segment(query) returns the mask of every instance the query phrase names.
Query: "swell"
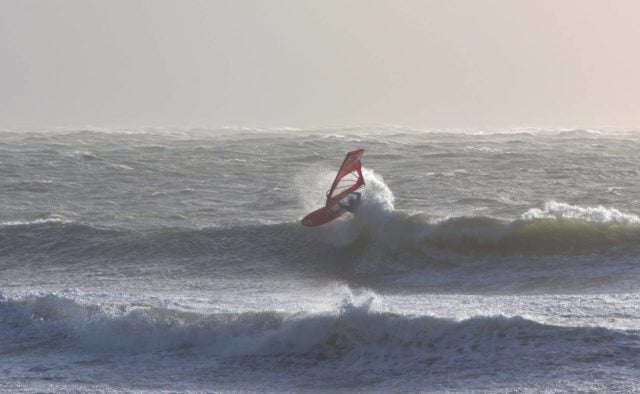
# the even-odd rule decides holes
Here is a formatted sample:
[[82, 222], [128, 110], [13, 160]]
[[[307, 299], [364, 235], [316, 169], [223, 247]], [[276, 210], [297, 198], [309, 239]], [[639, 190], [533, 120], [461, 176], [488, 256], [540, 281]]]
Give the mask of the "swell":
[[599, 327], [565, 327], [542, 324], [522, 317], [480, 316], [457, 321], [425, 315], [402, 315], [377, 310], [374, 296], [361, 300], [347, 299], [335, 310], [319, 313], [304, 312], [292, 313], [273, 311], [207, 314], [160, 307], [135, 307], [128, 305], [105, 306], [82, 303], [52, 294], [19, 298], [0, 297], [0, 341], [3, 355], [35, 351], [42, 352], [78, 351], [117, 354], [135, 354], [161, 351], [182, 354], [188, 352], [220, 358], [232, 358], [252, 356], [274, 357], [295, 356], [318, 361], [355, 361], [364, 356], [374, 362], [385, 362], [390, 358], [409, 358], [447, 363], [454, 359], [473, 360], [486, 357], [508, 360], [544, 354], [554, 354], [561, 350], [568, 354], [575, 353], [595, 355], [606, 349], [608, 356], [615, 355], [616, 365], [633, 364], [640, 355], [640, 332], [636, 330], [616, 330]]

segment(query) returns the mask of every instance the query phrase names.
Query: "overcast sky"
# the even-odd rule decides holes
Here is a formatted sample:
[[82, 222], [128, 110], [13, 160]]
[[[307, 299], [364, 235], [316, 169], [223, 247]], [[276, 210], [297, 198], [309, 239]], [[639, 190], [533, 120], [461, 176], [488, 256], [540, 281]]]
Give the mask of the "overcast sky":
[[0, 128], [18, 128], [89, 125], [110, 127], [163, 126], [327, 126], [393, 124], [433, 128], [538, 126], [595, 127], [601, 126], [640, 127], [640, 1], [541, 0], [391, 1], [362, 0], [151, 1], [51, 1], [0, 0]]

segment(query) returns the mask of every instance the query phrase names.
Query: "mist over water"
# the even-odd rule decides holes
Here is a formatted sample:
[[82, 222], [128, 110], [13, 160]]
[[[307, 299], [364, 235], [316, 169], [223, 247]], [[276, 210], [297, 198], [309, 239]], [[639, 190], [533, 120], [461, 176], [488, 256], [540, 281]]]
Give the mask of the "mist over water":
[[[635, 391], [640, 373], [640, 140], [634, 131], [570, 130], [428, 131], [394, 127], [341, 129], [105, 130], [63, 130], [22, 133], [0, 132], [0, 298], [0, 365], [4, 391], [115, 390], [182, 391], [213, 390], [322, 391], [563, 390]], [[362, 209], [318, 228], [303, 228], [298, 220], [324, 203], [325, 194], [346, 151], [365, 148]]]

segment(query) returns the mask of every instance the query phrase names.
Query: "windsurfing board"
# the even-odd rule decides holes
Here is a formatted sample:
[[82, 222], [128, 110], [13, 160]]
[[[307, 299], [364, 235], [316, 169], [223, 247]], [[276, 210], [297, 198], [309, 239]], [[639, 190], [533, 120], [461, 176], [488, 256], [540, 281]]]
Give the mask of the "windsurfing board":
[[318, 226], [329, 222], [343, 215], [347, 211], [336, 203], [335, 205], [322, 207], [310, 213], [303, 218], [301, 222], [304, 226]]

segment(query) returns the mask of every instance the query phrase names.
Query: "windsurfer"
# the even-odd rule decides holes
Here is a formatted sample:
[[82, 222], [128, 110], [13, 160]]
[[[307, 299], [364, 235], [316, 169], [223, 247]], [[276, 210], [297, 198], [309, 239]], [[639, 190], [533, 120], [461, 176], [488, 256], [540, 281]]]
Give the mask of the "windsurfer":
[[354, 212], [360, 207], [361, 194], [355, 191], [364, 186], [365, 182], [362, 173], [361, 164], [360, 160], [364, 152], [364, 149], [359, 149], [347, 153], [347, 154], [329, 190], [326, 195], [326, 205], [306, 215], [300, 222], [305, 226], [316, 226], [324, 224], [336, 219], [347, 212]]
[[361, 203], [361, 193], [359, 192], [353, 192], [345, 199], [344, 199], [337, 203], [344, 209], [352, 213], [355, 213], [359, 207]]

